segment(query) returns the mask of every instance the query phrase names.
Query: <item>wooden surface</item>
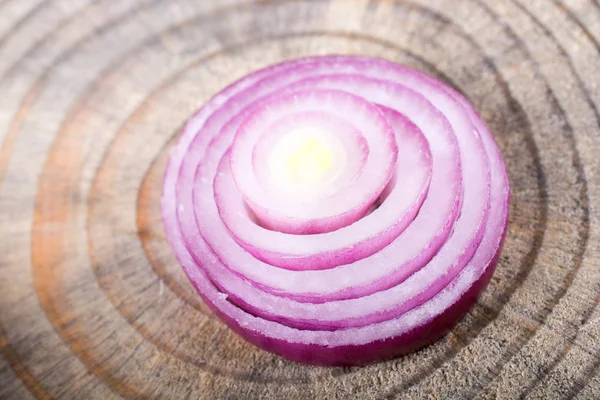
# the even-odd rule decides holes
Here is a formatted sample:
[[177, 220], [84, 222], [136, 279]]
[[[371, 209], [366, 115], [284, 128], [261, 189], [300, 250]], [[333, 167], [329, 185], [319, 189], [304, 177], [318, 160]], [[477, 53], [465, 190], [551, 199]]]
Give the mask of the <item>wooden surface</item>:
[[[600, 4], [589, 0], [326, 1], [66, 0], [0, 0], [0, 335], [0, 399], [81, 398], [308, 399], [455, 398], [600, 398], [600, 225], [600, 77]], [[176, 263], [162, 231], [159, 209], [160, 185], [168, 151], [185, 119], [217, 90], [251, 70], [292, 57], [329, 53], [356, 53], [381, 56], [417, 67], [454, 85], [472, 100], [494, 133], [508, 163], [513, 199], [508, 237], [498, 270], [477, 306], [451, 333], [434, 345], [402, 359], [362, 368], [315, 368], [288, 362], [246, 344], [209, 313]]]

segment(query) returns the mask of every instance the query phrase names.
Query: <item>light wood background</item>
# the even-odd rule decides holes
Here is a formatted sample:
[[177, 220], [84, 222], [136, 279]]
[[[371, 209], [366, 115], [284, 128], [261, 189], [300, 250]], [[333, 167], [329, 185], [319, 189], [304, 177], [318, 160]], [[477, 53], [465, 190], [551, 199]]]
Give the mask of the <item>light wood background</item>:
[[[600, 398], [600, 227], [597, 222], [600, 214], [600, 4], [589, 0], [410, 0], [228, 1], [191, 0], [0, 0], [0, 399], [57, 398], [100, 399], [122, 398], [264, 399], [505, 398]], [[426, 349], [397, 360], [361, 368], [319, 368], [290, 363], [245, 343], [211, 315], [193, 290], [172, 255], [161, 226], [159, 207], [161, 178], [170, 147], [186, 118], [220, 88], [254, 69], [288, 58], [324, 53], [355, 53], [384, 57], [419, 68], [452, 84], [472, 100], [494, 133], [508, 165], [513, 197], [508, 237], [497, 273], [476, 307], [450, 334]]]

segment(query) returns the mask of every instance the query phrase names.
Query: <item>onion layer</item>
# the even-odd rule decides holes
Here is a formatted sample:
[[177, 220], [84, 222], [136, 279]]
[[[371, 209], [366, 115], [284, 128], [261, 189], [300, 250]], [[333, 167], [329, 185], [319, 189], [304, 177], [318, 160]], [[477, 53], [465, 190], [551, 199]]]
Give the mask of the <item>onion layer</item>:
[[[250, 115], [237, 130], [231, 149], [231, 169], [237, 188], [263, 224], [274, 230], [302, 234], [328, 232], [350, 224], [361, 217], [380, 195], [390, 178], [397, 160], [397, 146], [392, 128], [379, 108], [361, 97], [339, 90], [314, 89], [295, 92], [272, 98], [249, 111]], [[254, 156], [256, 141], [267, 136], [273, 144], [270, 153], [260, 157]], [[364, 145], [355, 140], [348, 145], [334, 145], [345, 140], [347, 125], [354, 127], [364, 139]], [[355, 170], [344, 165], [347, 160], [359, 160], [358, 173], [346, 174], [344, 170]], [[272, 190], [264, 190], [256, 176], [259, 171]], [[339, 121], [332, 122], [332, 118], [350, 121], [339, 127]], [[313, 117], [316, 112], [327, 115], [327, 119]], [[352, 153], [365, 153], [365, 159]], [[287, 173], [281, 173], [287, 169], [292, 169]], [[259, 167], [257, 172], [253, 166]], [[293, 148], [300, 146], [305, 149]]]
[[296, 361], [324, 365], [355, 365], [377, 361], [412, 351], [440, 337], [463, 316], [489, 281], [499, 256], [507, 226], [509, 202], [509, 185], [502, 157], [488, 129], [466, 99], [445, 84], [425, 74], [385, 60], [354, 56], [328, 56], [300, 59], [272, 66], [244, 77], [215, 96], [187, 124], [171, 156], [165, 176], [162, 203], [163, 220], [167, 236], [180, 263], [206, 303], [234, 330], [259, 347]]

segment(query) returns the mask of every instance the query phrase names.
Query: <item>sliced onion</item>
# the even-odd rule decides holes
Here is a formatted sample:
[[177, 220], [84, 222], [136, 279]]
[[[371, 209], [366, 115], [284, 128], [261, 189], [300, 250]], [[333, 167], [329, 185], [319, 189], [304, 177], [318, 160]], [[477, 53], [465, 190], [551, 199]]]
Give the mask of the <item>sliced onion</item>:
[[[468, 101], [444, 84], [424, 74], [384, 60], [351, 56], [331, 56], [302, 59], [279, 64], [246, 76], [217, 95], [189, 121], [171, 157], [165, 177], [162, 208], [165, 230], [178, 260], [208, 305], [233, 329], [258, 346], [296, 361], [325, 365], [362, 364], [392, 357], [411, 351], [438, 338], [464, 315], [491, 277], [503, 243], [508, 217], [509, 187], [504, 164], [493, 138]], [[326, 91], [342, 92], [378, 107], [395, 134], [397, 149], [395, 173], [380, 197], [380, 204], [367, 199], [367, 216], [345, 219], [346, 225], [330, 231], [331, 226], [318, 228], [321, 233], [307, 235], [284, 220], [277, 219], [289, 233], [271, 230], [263, 215], [257, 218], [247, 211], [249, 190], [274, 190], [258, 179], [242, 192], [231, 168], [229, 151], [237, 132], [260, 108], [299, 91], [312, 93]], [[316, 204], [340, 194], [360, 180], [362, 160], [357, 160], [340, 185], [321, 198], [313, 198]], [[252, 132], [258, 144], [270, 127], [281, 119], [275, 115], [271, 122]], [[249, 157], [255, 175], [265, 177], [266, 165]], [[262, 150], [259, 143], [256, 154], [268, 154], [269, 145]], [[335, 115], [347, 121], [356, 121], [353, 116]], [[357, 130], [364, 136], [365, 126]], [[352, 147], [361, 140], [350, 141]]]

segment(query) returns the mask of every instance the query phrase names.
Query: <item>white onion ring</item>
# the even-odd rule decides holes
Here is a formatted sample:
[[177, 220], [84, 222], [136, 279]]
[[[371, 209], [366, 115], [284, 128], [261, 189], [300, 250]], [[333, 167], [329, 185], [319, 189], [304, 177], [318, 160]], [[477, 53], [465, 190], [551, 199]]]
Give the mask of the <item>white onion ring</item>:
[[[162, 208], [165, 230], [178, 259], [203, 298], [227, 324], [254, 344], [296, 361], [326, 365], [361, 364], [391, 357], [416, 349], [443, 334], [467, 311], [491, 277], [503, 242], [508, 218], [509, 186], [503, 161], [489, 131], [467, 101], [450, 87], [422, 73], [384, 60], [350, 56], [330, 56], [303, 59], [279, 64], [246, 76], [214, 97], [187, 124], [169, 162], [165, 178]], [[402, 158], [397, 159], [396, 181], [389, 184], [381, 206], [359, 220], [334, 231], [310, 235], [275, 232], [256, 225], [247, 213], [236, 219], [245, 204], [227, 168], [227, 153], [239, 126], [260, 106], [286, 93], [309, 89], [345, 91], [380, 106], [399, 139], [402, 135], [395, 119], [415, 128], [411, 133], [416, 139], [422, 130], [432, 156], [415, 157], [416, 182], [403, 198], [398, 189], [412, 177], [402, 170]], [[393, 207], [394, 192], [398, 199], [411, 200], [397, 209]], [[428, 159], [432, 163], [431, 176], [427, 167]], [[400, 140], [398, 154], [403, 154]]]

